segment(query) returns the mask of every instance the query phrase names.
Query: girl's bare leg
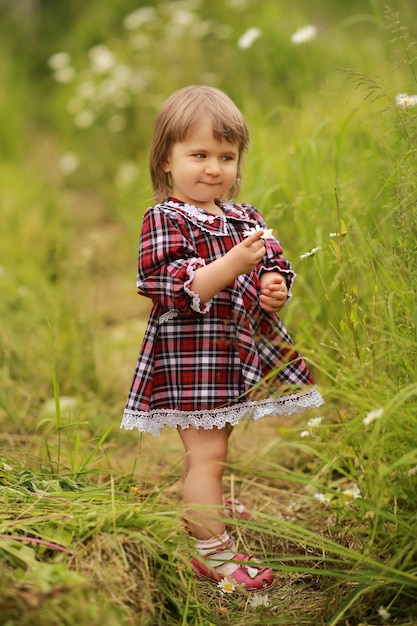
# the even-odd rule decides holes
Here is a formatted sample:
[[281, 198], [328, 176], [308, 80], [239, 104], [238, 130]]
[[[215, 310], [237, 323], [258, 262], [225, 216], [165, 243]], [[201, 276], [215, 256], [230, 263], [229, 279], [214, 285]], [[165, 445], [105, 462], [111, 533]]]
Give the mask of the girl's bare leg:
[[231, 427], [215, 428], [208, 430], [191, 428], [185, 429], [177, 428], [185, 449], [183, 498], [186, 509], [186, 516], [190, 533], [197, 539], [209, 539], [213, 537], [222, 535], [225, 531], [222, 492], [222, 481], [224, 470], [224, 465], [227, 459], [228, 443]]

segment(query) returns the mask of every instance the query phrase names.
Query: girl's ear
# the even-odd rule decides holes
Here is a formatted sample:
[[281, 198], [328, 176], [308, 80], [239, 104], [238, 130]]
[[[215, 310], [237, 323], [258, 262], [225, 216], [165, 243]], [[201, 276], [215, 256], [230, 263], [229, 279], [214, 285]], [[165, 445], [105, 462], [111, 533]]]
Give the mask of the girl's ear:
[[171, 171], [170, 158], [168, 155], [163, 162], [162, 165], [162, 169], [165, 173], [169, 173]]

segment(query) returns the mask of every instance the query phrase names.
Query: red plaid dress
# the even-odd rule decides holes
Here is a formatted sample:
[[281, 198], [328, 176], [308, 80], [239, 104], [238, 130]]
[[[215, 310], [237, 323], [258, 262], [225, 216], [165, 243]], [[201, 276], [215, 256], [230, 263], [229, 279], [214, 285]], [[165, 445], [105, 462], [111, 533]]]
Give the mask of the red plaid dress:
[[262, 261], [251, 273], [241, 275], [205, 304], [190, 287], [196, 269], [223, 255], [244, 238], [243, 232], [257, 226], [266, 227], [264, 220], [252, 205], [220, 202], [224, 215], [214, 215], [194, 206], [171, 199], [147, 209], [143, 219], [139, 256], [137, 284], [139, 294], [149, 297], [153, 303], [121, 426], [129, 430], [135, 428], [158, 436], [163, 425], [209, 429], [237, 423], [244, 418], [257, 419], [265, 415], [289, 415], [324, 403], [305, 364], [295, 350], [291, 339], [277, 315], [263, 311], [259, 306], [260, 276], [265, 271], [278, 271], [284, 275], [289, 291], [295, 276], [289, 262], [282, 254], [282, 246], [273, 236], [265, 240], [266, 253]]

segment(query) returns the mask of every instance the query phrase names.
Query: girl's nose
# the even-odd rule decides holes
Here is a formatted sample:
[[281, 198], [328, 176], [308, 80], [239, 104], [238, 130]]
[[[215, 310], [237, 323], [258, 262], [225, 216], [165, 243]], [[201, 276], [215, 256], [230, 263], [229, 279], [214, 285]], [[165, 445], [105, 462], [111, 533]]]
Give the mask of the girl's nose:
[[213, 159], [209, 161], [207, 161], [205, 168], [206, 172], [213, 176], [218, 175], [221, 173], [221, 168], [220, 164], [217, 159]]

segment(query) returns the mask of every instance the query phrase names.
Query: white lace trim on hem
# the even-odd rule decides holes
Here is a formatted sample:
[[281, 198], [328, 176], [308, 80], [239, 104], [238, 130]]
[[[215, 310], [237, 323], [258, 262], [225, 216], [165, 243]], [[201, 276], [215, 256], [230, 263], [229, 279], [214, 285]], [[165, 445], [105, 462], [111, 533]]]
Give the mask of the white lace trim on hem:
[[222, 428], [228, 424], [233, 425], [244, 419], [250, 419], [257, 420], [268, 415], [290, 416], [308, 409], [321, 406], [324, 402], [322, 397], [315, 387], [309, 391], [276, 398], [269, 398], [264, 400], [247, 402], [229, 407], [190, 412], [170, 409], [164, 409], [147, 412], [136, 411], [125, 409], [123, 418], [120, 427], [130, 431], [136, 428], [141, 432], [158, 436], [163, 426], [187, 428], [192, 427], [197, 428], [212, 429], [213, 427]]

